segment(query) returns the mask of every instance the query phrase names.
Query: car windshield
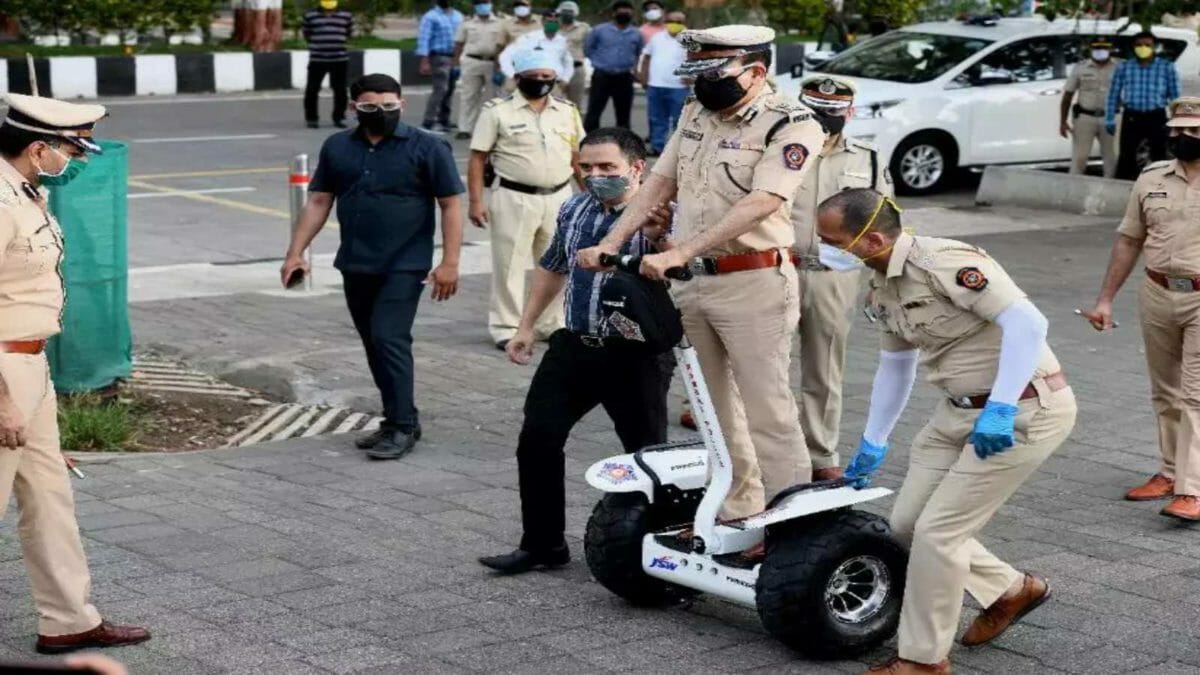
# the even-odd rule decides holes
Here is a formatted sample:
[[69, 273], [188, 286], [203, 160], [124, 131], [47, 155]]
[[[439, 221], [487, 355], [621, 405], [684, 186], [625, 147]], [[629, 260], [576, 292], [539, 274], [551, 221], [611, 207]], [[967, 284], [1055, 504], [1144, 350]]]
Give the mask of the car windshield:
[[895, 31], [872, 39], [835, 57], [816, 70], [825, 73], [906, 83], [926, 82], [934, 79], [987, 46], [992, 41], [983, 39], [902, 31]]

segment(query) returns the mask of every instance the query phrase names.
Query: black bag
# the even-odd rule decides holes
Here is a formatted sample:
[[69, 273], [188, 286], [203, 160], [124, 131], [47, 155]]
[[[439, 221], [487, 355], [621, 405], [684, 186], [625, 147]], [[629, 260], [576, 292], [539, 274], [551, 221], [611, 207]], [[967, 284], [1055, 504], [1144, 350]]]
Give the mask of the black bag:
[[600, 308], [605, 321], [622, 339], [649, 352], [657, 354], [669, 351], [681, 341], [684, 335], [680, 314], [670, 296], [666, 283], [651, 280], [638, 275], [618, 270], [613, 272], [603, 285], [600, 294]]

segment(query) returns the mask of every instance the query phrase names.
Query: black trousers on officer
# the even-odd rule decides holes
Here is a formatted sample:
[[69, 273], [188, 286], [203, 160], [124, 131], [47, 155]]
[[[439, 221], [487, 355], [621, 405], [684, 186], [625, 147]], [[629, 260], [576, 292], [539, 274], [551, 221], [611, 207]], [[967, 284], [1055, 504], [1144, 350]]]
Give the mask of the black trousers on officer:
[[631, 72], [611, 72], [596, 70], [592, 77], [584, 128], [587, 133], [599, 128], [602, 115], [610, 97], [613, 102], [616, 119], [616, 126], [628, 129], [630, 125], [631, 110], [634, 96], [634, 78]]
[[304, 98], [305, 119], [309, 122], [319, 121], [318, 96], [324, 77], [328, 74], [333, 95], [333, 103], [332, 120], [336, 122], [344, 119], [347, 109], [347, 83], [348, 61], [330, 62], [312, 62], [308, 63], [307, 79]]
[[1140, 174], [1141, 170], [1137, 163], [1137, 153], [1139, 145], [1145, 140], [1149, 145], [1149, 162], [1155, 162], [1166, 158], [1167, 130], [1165, 126], [1167, 119], [1165, 111], [1157, 110], [1142, 112], [1127, 109], [1123, 112], [1120, 132], [1118, 162], [1116, 173], [1116, 178], [1131, 180], [1136, 179]]
[[343, 273], [345, 298], [354, 324], [363, 342], [370, 370], [381, 397], [386, 426], [408, 432], [418, 424], [418, 413], [414, 397], [414, 371], [412, 351], [412, 328], [427, 272], [394, 272], [385, 274]]
[[667, 395], [675, 364], [673, 354], [649, 355], [637, 353], [619, 343], [598, 347], [586, 346], [576, 334], [560, 329], [549, 338], [549, 346], [530, 384], [524, 407], [525, 418], [519, 438], [517, 452], [524, 535], [519, 548], [533, 552], [542, 552], [564, 544], [565, 517], [564, 448], [571, 430], [588, 412], [601, 404], [612, 420], [625, 452], [633, 452], [645, 446], [666, 442], [667, 433]]

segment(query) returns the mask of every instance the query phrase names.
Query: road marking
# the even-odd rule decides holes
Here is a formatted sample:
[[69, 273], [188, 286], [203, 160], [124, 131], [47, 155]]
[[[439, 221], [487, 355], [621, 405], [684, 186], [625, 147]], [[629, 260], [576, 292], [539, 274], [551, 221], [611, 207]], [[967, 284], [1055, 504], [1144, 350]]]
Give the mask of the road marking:
[[225, 135], [182, 137], [174, 137], [139, 139], [133, 139], [132, 142], [145, 144], [152, 143], [202, 142], [213, 141], [242, 140], [256, 140], [277, 138], [275, 134], [246, 134], [244, 135]]
[[[261, 101], [265, 102], [287, 100], [299, 100], [303, 98], [303, 92], [281, 94], [252, 94], [225, 96], [179, 96], [138, 98], [128, 97], [100, 98], [95, 100], [103, 101], [105, 106], [110, 107], [119, 106], [167, 105], [207, 103], [247, 102], [252, 103]], [[409, 86], [405, 85], [404, 92], [406, 97], [429, 95], [433, 88], [427, 85], [419, 86]], [[325, 90], [318, 97], [323, 100], [332, 99], [332, 94]]]
[[257, 191], [255, 187], [232, 187], [230, 188], [216, 188], [192, 190], [179, 190], [168, 192], [157, 192], [128, 194], [126, 198], [133, 199], [176, 197], [185, 197], [191, 195], [216, 194], [227, 193], [240, 193]]
[[284, 211], [211, 196], [206, 194], [183, 194], [175, 188], [158, 185], [138, 180], [129, 180], [127, 185], [160, 193], [169, 193], [186, 199], [223, 206], [261, 215], [284, 219], [290, 221], [291, 217], [289, 213]]
[[253, 174], [286, 173], [289, 169], [283, 165], [276, 167], [240, 168], [199, 171], [133, 175], [128, 178], [131, 180], [150, 180], [184, 178], [229, 176]]

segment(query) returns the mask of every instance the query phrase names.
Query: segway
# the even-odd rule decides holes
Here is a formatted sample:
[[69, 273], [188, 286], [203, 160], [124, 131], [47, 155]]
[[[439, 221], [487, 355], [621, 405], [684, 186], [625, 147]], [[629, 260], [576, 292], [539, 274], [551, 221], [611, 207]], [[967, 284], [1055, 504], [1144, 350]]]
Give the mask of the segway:
[[[852, 658], [880, 645], [897, 630], [907, 562], [907, 550], [894, 538], [885, 519], [849, 507], [890, 495], [888, 488], [852, 488], [844, 478], [792, 486], [775, 497], [763, 512], [735, 521], [718, 521], [718, 514], [732, 486], [731, 460], [693, 347], [684, 336], [675, 349], [701, 438], [649, 447], [598, 461], [587, 470], [587, 483], [606, 493], [592, 511], [585, 533], [586, 562], [594, 578], [607, 589], [636, 606], [666, 605], [701, 592], [755, 609], [768, 633], [811, 659]], [[636, 275], [641, 260], [633, 256], [604, 256], [601, 263]], [[741, 553], [766, 540], [766, 557], [752, 561]], [[685, 282], [692, 274], [683, 268], [671, 270], [668, 277]]]

